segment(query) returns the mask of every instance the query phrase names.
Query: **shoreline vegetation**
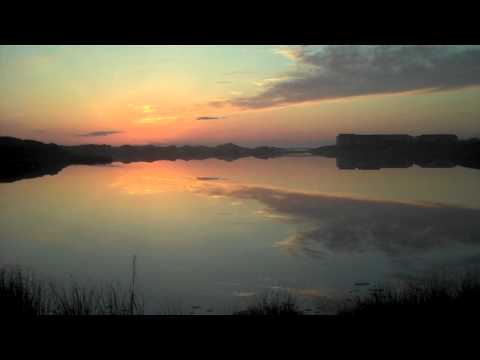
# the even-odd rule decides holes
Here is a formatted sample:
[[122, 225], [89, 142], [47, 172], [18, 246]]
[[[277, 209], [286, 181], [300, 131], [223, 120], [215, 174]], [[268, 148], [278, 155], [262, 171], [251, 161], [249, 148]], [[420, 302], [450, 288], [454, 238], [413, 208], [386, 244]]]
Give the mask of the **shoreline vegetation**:
[[69, 316], [92, 315], [144, 315], [144, 300], [137, 292], [135, 286], [136, 270], [135, 266], [136, 258], [134, 257], [132, 264], [132, 279], [128, 290], [123, 289], [112, 285], [103, 287], [90, 287], [82, 286], [73, 280], [68, 286], [60, 286], [54, 283], [38, 279], [32, 271], [28, 271], [20, 267], [6, 267], [0, 268], [0, 316], [33, 316], [56, 315]]
[[[0, 267], [0, 317], [72, 316], [98, 315], [109, 316], [143, 316], [145, 303], [143, 297], [139, 295], [135, 287], [136, 273], [134, 257], [132, 264], [132, 274], [129, 290], [111, 286], [101, 287], [85, 287], [73, 282], [68, 287], [61, 287], [53, 283], [38, 279], [33, 272], [17, 267]], [[480, 313], [480, 277], [478, 272], [464, 272], [456, 275], [434, 275], [404, 281], [401, 286], [388, 286], [373, 288], [366, 294], [337, 300], [334, 305], [335, 311], [328, 317], [347, 318], [373, 318], [439, 316], [471, 316], [478, 317]], [[271, 291], [254, 297], [240, 310], [233, 311], [230, 315], [245, 316], [289, 316], [312, 315], [311, 309], [301, 309], [298, 297], [292, 293], [283, 291]], [[193, 314], [181, 310], [164, 309], [159, 312], [159, 316], [167, 316]], [[317, 307], [321, 308], [321, 299]]]

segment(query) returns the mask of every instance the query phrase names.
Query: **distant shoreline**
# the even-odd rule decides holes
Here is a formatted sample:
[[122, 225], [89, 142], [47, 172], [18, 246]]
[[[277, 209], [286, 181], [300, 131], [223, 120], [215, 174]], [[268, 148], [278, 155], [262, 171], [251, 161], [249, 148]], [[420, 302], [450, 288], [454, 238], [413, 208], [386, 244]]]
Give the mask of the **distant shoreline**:
[[416, 165], [423, 167], [452, 167], [458, 165], [480, 170], [480, 139], [459, 140], [453, 135], [446, 135], [452, 137], [448, 142], [430, 141], [438, 135], [423, 135], [427, 138], [418, 137], [422, 141], [411, 141], [409, 135], [366, 135], [340, 134], [337, 138], [337, 144], [314, 148], [294, 149], [266, 146], [249, 148], [230, 143], [215, 146], [191, 145], [178, 146], [134, 145], [113, 146], [109, 145], [59, 145], [52, 143], [48, 144], [32, 140], [24, 140], [11, 137], [0, 137], [0, 159], [2, 167], [0, 182], [11, 182], [22, 179], [55, 174], [70, 165], [92, 165], [109, 164], [115, 162], [129, 163], [134, 162], [151, 162], [161, 160], [203, 160], [212, 158], [227, 161], [233, 161], [241, 158], [252, 157], [260, 159], [268, 159], [284, 156], [302, 156], [309, 155], [336, 158], [338, 169], [352, 169], [375, 170], [383, 168], [404, 168]]

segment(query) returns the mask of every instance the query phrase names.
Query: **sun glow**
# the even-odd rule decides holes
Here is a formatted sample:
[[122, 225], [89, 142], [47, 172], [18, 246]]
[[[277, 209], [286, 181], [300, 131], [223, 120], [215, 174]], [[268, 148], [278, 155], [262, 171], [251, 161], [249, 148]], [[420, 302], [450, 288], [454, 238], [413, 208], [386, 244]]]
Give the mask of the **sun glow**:
[[[366, 76], [365, 81], [381, 81], [372, 85], [379, 93], [364, 90], [361, 83], [341, 85], [351, 78], [342, 73], [371, 65], [361, 63], [357, 68], [348, 62], [355, 58], [344, 57], [343, 53], [328, 52], [323, 46], [325, 64], [318, 66], [314, 47], [309, 50], [295, 46], [43, 46], [0, 46], [0, 93], [0, 128], [5, 135], [63, 144], [104, 143], [112, 145], [162, 143], [216, 144], [230, 142], [246, 145], [317, 146], [333, 142], [338, 132], [410, 132], [455, 133], [460, 136], [471, 137], [480, 135], [478, 102], [480, 87], [466, 75], [464, 85], [449, 84], [458, 77], [434, 77], [431, 86], [404, 88], [386, 88], [379, 78]], [[476, 54], [465, 47], [451, 52], [445, 52], [445, 56], [460, 56], [465, 51], [465, 60]], [[331, 71], [326, 84], [319, 69], [323, 66]], [[360, 87], [349, 95], [341, 92], [351, 87]], [[334, 62], [339, 55], [346, 64]], [[328, 90], [327, 94], [321, 97], [315, 96]], [[77, 134], [97, 134], [90, 137]], [[339, 82], [335, 81], [337, 75], [342, 76]], [[397, 61], [391, 57], [384, 61]]]

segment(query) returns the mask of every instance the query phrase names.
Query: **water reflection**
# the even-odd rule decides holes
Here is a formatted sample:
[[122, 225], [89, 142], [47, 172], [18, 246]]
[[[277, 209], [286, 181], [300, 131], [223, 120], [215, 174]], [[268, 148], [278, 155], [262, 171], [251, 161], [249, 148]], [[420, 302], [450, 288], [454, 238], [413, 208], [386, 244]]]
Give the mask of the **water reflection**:
[[[203, 195], [237, 207], [249, 201], [260, 203], [262, 207], [251, 212], [254, 216], [267, 219], [272, 222], [290, 224], [290, 234], [276, 239], [275, 246], [292, 255], [302, 254], [315, 259], [324, 259], [360, 254], [381, 254], [391, 259], [406, 258], [400, 266], [404, 266], [418, 256], [425, 255], [458, 246], [480, 246], [480, 209], [474, 206], [468, 207], [466, 203], [461, 206], [450, 204], [398, 199], [388, 200], [377, 190], [378, 199], [372, 199], [370, 194], [362, 193], [341, 196], [315, 191], [305, 191], [292, 190], [291, 182], [283, 183], [281, 187], [259, 185], [249, 182], [255, 180], [259, 167], [246, 172], [251, 176], [242, 180], [234, 176], [230, 180], [220, 176], [197, 176], [200, 174], [232, 174], [227, 165], [224, 169], [218, 162], [214, 168], [200, 166], [196, 168], [191, 165], [187, 167], [163, 163], [161, 169], [150, 166], [140, 166], [128, 169], [137, 171], [123, 172], [111, 185], [130, 195], [142, 195], [179, 192]], [[263, 236], [261, 225], [244, 214], [245, 221], [237, 221], [238, 213], [224, 211], [216, 213], [227, 216], [232, 220], [217, 225], [216, 229], [239, 225], [249, 228], [255, 228], [255, 236], [259, 239]], [[326, 185], [328, 181], [341, 183], [342, 177], [336, 173], [328, 173], [326, 168], [312, 168], [310, 175], [317, 175], [317, 184]], [[454, 256], [456, 262], [464, 264], [478, 263], [476, 256], [463, 256]], [[381, 173], [383, 182], [398, 181], [399, 173]], [[347, 185], [353, 190], [358, 178], [349, 172]], [[450, 186], [446, 190], [454, 198], [459, 196], [454, 187]], [[410, 187], [406, 184], [405, 191], [419, 185], [409, 181]], [[305, 179], [306, 170], [302, 169], [301, 177]], [[390, 186], [388, 195], [396, 194]], [[408, 198], [415, 199], [418, 195], [412, 193]], [[378, 178], [369, 176], [367, 180], [371, 181]], [[440, 198], [441, 193], [436, 193], [434, 198]], [[238, 163], [243, 165], [252, 164], [248, 162]], [[273, 183], [273, 176], [268, 182]]]
[[426, 168], [451, 168], [458, 165], [478, 169], [478, 163], [474, 161], [460, 161], [455, 159], [453, 155], [449, 154], [416, 153], [413, 155], [407, 152], [382, 151], [374, 150], [362, 150], [360, 151], [347, 151], [339, 152], [336, 157], [336, 162], [337, 168], [344, 170], [348, 169], [371, 170], [379, 170], [383, 168], [408, 168], [414, 165]]
[[[156, 168], [141, 168], [141, 173], [132, 172], [121, 175], [112, 185], [131, 195], [142, 195], [166, 192], [189, 192], [217, 199], [226, 198], [235, 198], [228, 202], [233, 206], [241, 205], [247, 200], [254, 200], [261, 203], [264, 207], [255, 211], [255, 215], [277, 221], [294, 224], [298, 230], [286, 237], [277, 241], [276, 245], [291, 254], [303, 254], [316, 258], [324, 258], [330, 255], [378, 252], [390, 257], [417, 255], [444, 248], [452, 244], [480, 245], [480, 209], [474, 207], [458, 206], [442, 203], [361, 198], [357, 196], [339, 196], [311, 191], [294, 191], [286, 188], [252, 185], [215, 176], [197, 176], [191, 173], [176, 170], [174, 174], [164, 167], [160, 177]], [[252, 225], [252, 222], [241, 222], [245, 225]], [[465, 259], [468, 263], [473, 260]]]
[[269, 289], [286, 289], [311, 298], [339, 289], [351, 290], [355, 283], [380, 281], [393, 274], [415, 273], [421, 265], [441, 264], [452, 266], [480, 263], [479, 194], [480, 171], [465, 168], [435, 169], [413, 167], [409, 169], [387, 169], [380, 172], [338, 170], [333, 159], [319, 157], [285, 158], [270, 160], [244, 159], [233, 162], [216, 160], [115, 164], [111, 166], [70, 166], [57, 175], [0, 185], [1, 204], [0, 209], [0, 263], [25, 265], [48, 274], [81, 276], [99, 281], [129, 279], [129, 260], [134, 253], [139, 259], [139, 280], [151, 305], [169, 298], [175, 303], [182, 299], [189, 305], [209, 306], [247, 299], [244, 295]]
[[225, 185], [196, 187], [196, 190], [212, 196], [229, 196], [240, 199], [255, 199], [267, 207], [260, 213], [280, 220], [306, 223], [305, 230], [299, 231], [276, 244], [292, 254], [302, 253], [315, 257], [323, 257], [333, 253], [357, 253], [379, 251], [389, 256], [408, 255], [415, 255], [444, 247], [451, 243], [480, 244], [480, 210], [435, 203], [411, 203], [395, 201], [382, 201], [332, 196], [323, 194], [291, 191], [280, 189], [253, 186]]

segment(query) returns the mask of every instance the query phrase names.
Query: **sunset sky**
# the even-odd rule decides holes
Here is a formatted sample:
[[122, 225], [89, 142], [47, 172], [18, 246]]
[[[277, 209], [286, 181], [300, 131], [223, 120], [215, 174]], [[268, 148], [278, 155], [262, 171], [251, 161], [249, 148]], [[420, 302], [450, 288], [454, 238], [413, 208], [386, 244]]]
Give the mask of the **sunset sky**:
[[332, 144], [340, 132], [366, 133], [407, 133], [413, 135], [428, 133], [454, 133], [463, 138], [480, 137], [480, 46], [276, 46], [0, 46], [0, 135], [64, 144], [98, 143], [113, 144], [199, 144], [214, 145], [231, 141], [241, 145], [314, 146]]

